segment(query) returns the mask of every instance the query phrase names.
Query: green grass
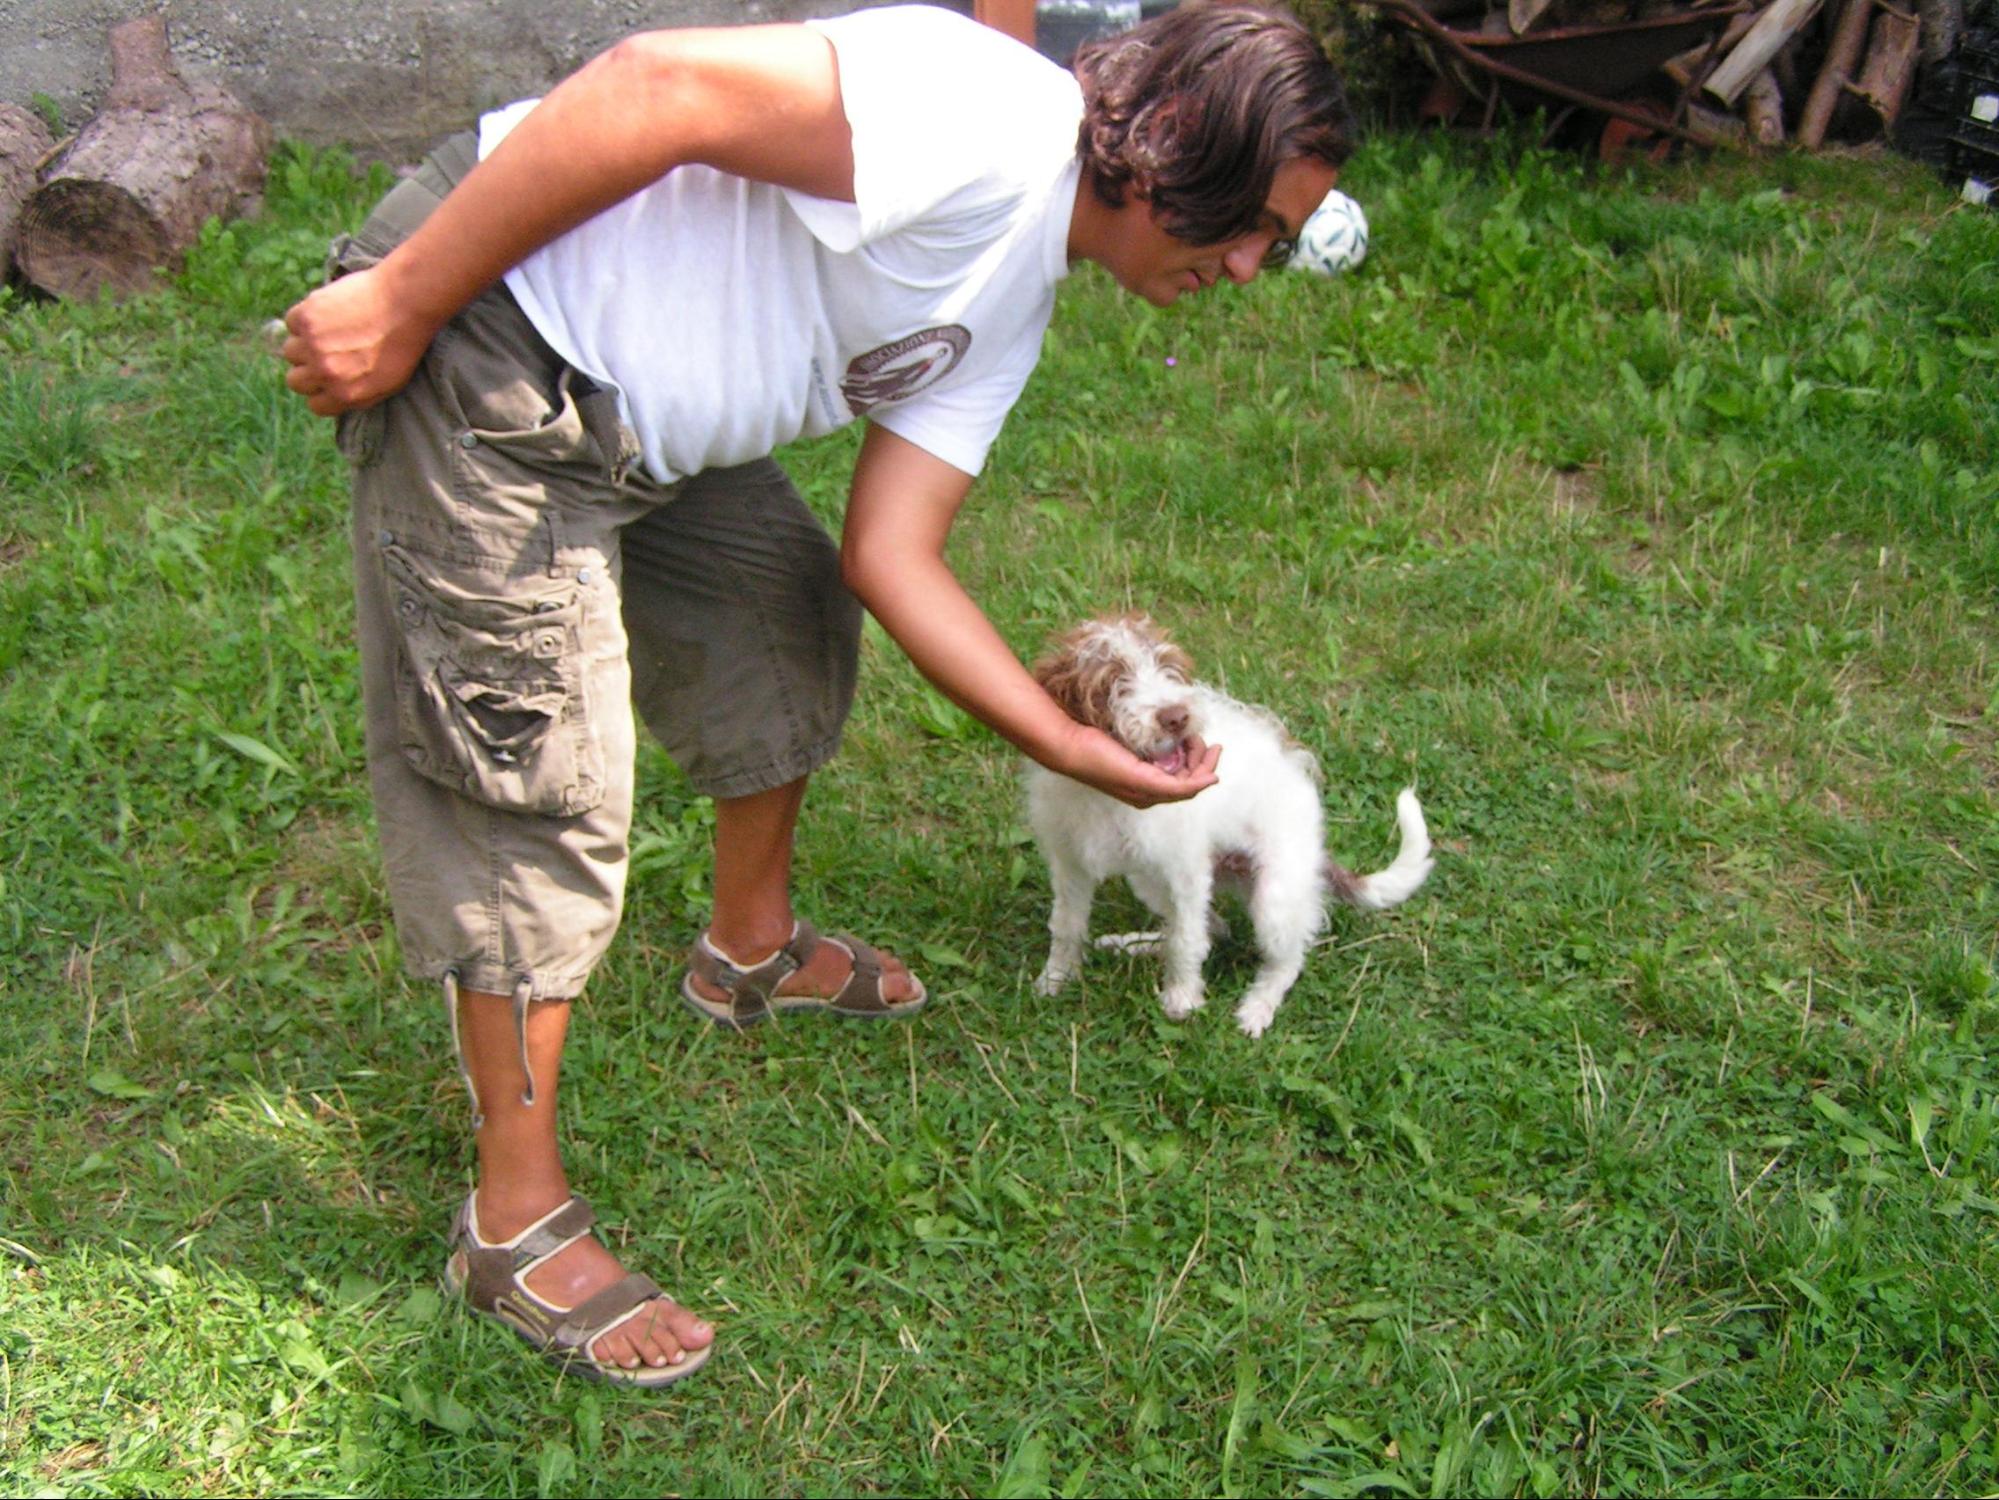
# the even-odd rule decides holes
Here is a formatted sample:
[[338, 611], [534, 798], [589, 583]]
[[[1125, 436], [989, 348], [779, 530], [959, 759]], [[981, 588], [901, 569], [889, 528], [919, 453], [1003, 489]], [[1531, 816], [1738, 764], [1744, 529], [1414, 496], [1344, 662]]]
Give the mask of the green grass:
[[[1066, 290], [1047, 354], [954, 541], [954, 562], [1023, 655], [1084, 612], [1138, 605], [1170, 624], [1214, 679], [1277, 710], [1326, 763], [1334, 851], [1367, 868], [1389, 853], [1394, 788], [1418, 781], [1442, 852], [1432, 885], [1388, 919], [1343, 915], [1265, 1039], [1238, 1036], [1223, 1005], [1167, 1025], [1145, 960], [1094, 957], [1079, 996], [1033, 998], [1047, 899], [1008, 751], [929, 692], [872, 628], [848, 751], [816, 788], [799, 863], [804, 908], [911, 954], [939, 998], [906, 1030], [789, 1023], [737, 1038], [699, 1028], [670, 997], [705, 906], [706, 808], [649, 748], [626, 929], [577, 1019], [563, 1102], [574, 1173], [635, 1263], [721, 1324], [722, 1351], [695, 1383], [653, 1400], [561, 1381], [435, 1292], [448, 1214], [467, 1184], [466, 1116], [435, 995], [402, 978], [368, 822], [346, 592], [343, 475], [326, 429], [286, 395], [255, 331], [315, 275], [322, 242], [369, 200], [338, 158], [283, 152], [264, 221], [211, 232], [173, 286], [127, 307], [0, 306], [0, 1489], [12, 1493], [1989, 1493], [1999, 1488], [1999, 1068], [1994, 1068], [1999, 672], [1999, 223], [1889, 160], [1787, 157], [1600, 178], [1535, 151], [1386, 140], [1348, 174], [1374, 222], [1374, 257], [1347, 280], [1280, 276], [1159, 314], [1084, 273]], [[837, 514], [851, 433], [787, 456], [815, 504]], [[1217, 953], [1217, 994], [1245, 985], [1254, 958], [1240, 937]]]

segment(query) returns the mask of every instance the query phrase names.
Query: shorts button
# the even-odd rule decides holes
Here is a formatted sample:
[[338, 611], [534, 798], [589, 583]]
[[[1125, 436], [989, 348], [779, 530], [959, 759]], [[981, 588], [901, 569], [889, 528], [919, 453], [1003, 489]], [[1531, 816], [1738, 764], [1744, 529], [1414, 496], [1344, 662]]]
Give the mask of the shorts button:
[[395, 534], [391, 531], [385, 529], [378, 532], [378, 543], [384, 547], [395, 545]]
[[459, 439], [460, 447], [470, 449], [477, 447], [479, 439], [476, 434], [468, 431], [462, 434]]
[[590, 583], [592, 577], [591, 572], [587, 567], [578, 571], [577, 578], [578, 582], [586, 585]]

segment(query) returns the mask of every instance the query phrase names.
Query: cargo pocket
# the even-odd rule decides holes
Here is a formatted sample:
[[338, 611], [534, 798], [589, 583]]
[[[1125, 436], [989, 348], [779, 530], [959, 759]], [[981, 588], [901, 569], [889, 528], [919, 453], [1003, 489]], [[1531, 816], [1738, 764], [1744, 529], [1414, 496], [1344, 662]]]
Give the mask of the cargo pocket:
[[480, 593], [426, 576], [402, 547], [386, 546], [381, 552], [404, 649], [398, 653], [397, 696], [404, 755], [421, 775], [484, 805], [507, 810], [570, 817], [593, 809], [604, 799], [604, 757], [600, 736], [587, 699], [582, 642], [585, 602], [574, 580], [509, 597]]
[[[582, 377], [553, 358], [541, 369], [525, 358], [488, 373], [473, 365], [471, 373], [482, 376], [476, 388], [465, 389], [465, 371], [447, 361], [439, 384], [443, 405], [458, 431], [452, 454], [455, 489], [462, 501], [477, 502], [498, 494], [539, 495], [551, 475], [584, 484], [601, 484], [611, 467], [610, 460], [601, 452], [572, 387]], [[446, 342], [447, 353], [465, 365], [472, 365], [462, 342]]]

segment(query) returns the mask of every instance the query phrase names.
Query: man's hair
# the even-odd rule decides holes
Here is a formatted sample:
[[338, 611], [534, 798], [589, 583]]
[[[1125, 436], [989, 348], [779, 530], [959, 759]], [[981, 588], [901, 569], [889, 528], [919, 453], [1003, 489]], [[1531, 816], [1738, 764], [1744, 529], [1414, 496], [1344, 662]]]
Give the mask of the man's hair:
[[1072, 64], [1086, 101], [1077, 145], [1086, 177], [1101, 202], [1117, 208], [1132, 191], [1149, 201], [1166, 231], [1194, 245], [1214, 244], [1250, 232], [1260, 224], [1277, 168], [1290, 159], [1312, 157], [1338, 168], [1352, 152], [1355, 127], [1338, 75], [1308, 31], [1296, 19], [1267, 5], [1192, 0], [1127, 32], [1083, 45]]

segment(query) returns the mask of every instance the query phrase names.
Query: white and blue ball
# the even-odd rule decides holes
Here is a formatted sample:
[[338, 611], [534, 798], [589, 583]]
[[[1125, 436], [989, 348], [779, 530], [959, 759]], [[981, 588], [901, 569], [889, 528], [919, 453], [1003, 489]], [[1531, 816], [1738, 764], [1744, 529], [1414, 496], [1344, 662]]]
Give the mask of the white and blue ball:
[[1330, 276], [1346, 273], [1358, 267], [1366, 257], [1369, 245], [1369, 228], [1364, 212], [1356, 201], [1338, 190], [1332, 190], [1308, 218], [1300, 233], [1297, 248], [1289, 262], [1292, 267]]

